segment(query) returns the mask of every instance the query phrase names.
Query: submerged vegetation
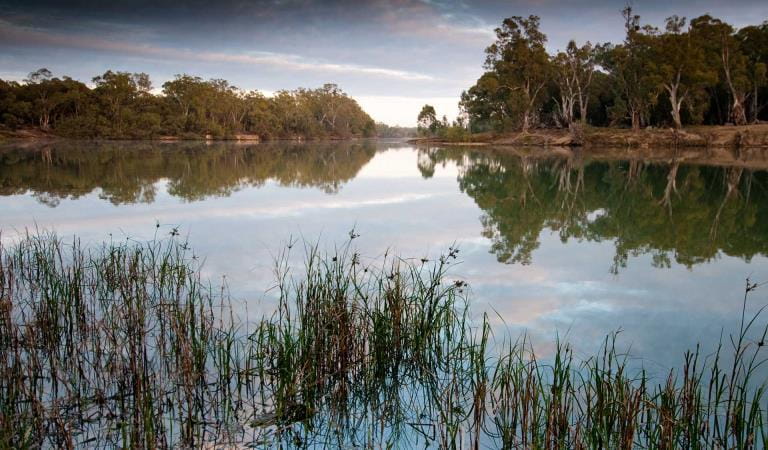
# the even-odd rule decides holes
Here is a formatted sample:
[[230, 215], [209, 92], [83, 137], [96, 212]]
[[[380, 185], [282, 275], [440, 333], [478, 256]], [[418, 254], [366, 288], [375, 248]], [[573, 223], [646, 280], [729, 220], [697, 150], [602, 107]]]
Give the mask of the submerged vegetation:
[[288, 251], [276, 260], [275, 312], [256, 321], [239, 320], [225, 290], [216, 288], [200, 277], [199, 259], [178, 236], [144, 243], [110, 242], [98, 247], [84, 247], [76, 240], [66, 243], [53, 235], [36, 233], [0, 250], [0, 445], [5, 448], [45, 447], [70, 448], [92, 445], [140, 448], [196, 447], [235, 443], [266, 447], [281, 442], [289, 446], [407, 446], [541, 448], [766, 448], [768, 431], [763, 365], [766, 333], [759, 315], [750, 319], [745, 306], [758, 285], [747, 281], [739, 333], [725, 345], [682, 355], [681, 366], [658, 378], [630, 366], [609, 335], [600, 353], [577, 361], [570, 346], [558, 341], [554, 355], [536, 356], [526, 339], [514, 341], [492, 326], [488, 317], [471, 317], [467, 304], [467, 285], [447, 273], [460, 252], [452, 247], [434, 263], [390, 257], [365, 264], [351, 243], [327, 254], [309, 245], [303, 271], [290, 272]]
[[355, 101], [334, 84], [327, 84], [317, 89], [280, 90], [270, 98], [257, 91], [245, 91], [221, 79], [207, 80], [184, 74], [162, 84], [162, 94], [156, 95], [148, 74], [109, 71], [93, 78], [93, 89], [82, 82], [66, 76], [60, 79], [44, 68], [31, 73], [23, 83], [0, 80], [0, 130], [33, 127], [62, 136], [78, 138], [111, 138], [116, 139], [155, 138], [167, 136], [191, 139], [207, 137], [214, 138], [232, 138], [245, 134], [249, 138], [272, 139], [369, 137], [375, 134], [374, 122]]

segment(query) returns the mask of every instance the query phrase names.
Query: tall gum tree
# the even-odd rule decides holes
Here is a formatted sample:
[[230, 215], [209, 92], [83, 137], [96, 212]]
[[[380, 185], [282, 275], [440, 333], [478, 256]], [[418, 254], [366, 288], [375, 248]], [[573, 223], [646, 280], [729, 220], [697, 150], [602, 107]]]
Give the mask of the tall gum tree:
[[662, 34], [645, 36], [651, 40], [651, 49], [652, 71], [658, 88], [668, 95], [671, 108], [671, 116], [676, 129], [682, 128], [681, 110], [684, 103], [690, 104], [693, 110], [695, 100], [700, 97], [698, 93], [707, 85], [717, 81], [717, 74], [707, 62], [703, 49], [692, 34], [685, 30], [686, 18], [676, 16], [672, 16], [666, 19], [666, 31]]
[[535, 115], [542, 101], [542, 91], [550, 79], [550, 59], [545, 49], [546, 37], [539, 29], [539, 17], [530, 15], [527, 19], [519, 16], [514, 16], [504, 20], [501, 27], [495, 29], [497, 40], [486, 49], [485, 69], [494, 72], [499, 80], [498, 90], [505, 90], [513, 108], [519, 112], [522, 132], [526, 132], [535, 120]]
[[649, 106], [649, 92], [652, 90], [650, 86], [651, 82], [648, 71], [650, 60], [650, 54], [647, 40], [643, 38], [643, 34], [639, 25], [640, 17], [633, 14], [631, 7], [627, 7], [622, 11], [625, 22], [626, 38], [623, 46], [617, 47], [617, 57], [620, 61], [620, 77], [627, 102], [632, 129], [637, 131], [643, 124], [643, 118]]
[[136, 99], [143, 95], [149, 95], [152, 86], [148, 75], [144, 73], [113, 72], [109, 70], [102, 75], [94, 77], [92, 80], [96, 87], [93, 92], [106, 103], [110, 114], [110, 118], [113, 122], [118, 135], [122, 135], [124, 122], [125, 109], [129, 107]]
[[745, 106], [746, 96], [749, 89], [749, 80], [747, 72], [747, 62], [746, 58], [739, 48], [739, 43], [734, 34], [734, 30], [732, 26], [707, 14], [691, 20], [690, 33], [695, 40], [703, 45], [704, 50], [708, 64], [716, 64], [719, 68], [723, 84], [730, 95], [729, 117], [734, 124], [743, 125], [747, 123]]
[[579, 106], [580, 119], [583, 124], [587, 122], [588, 109], [590, 94], [590, 88], [595, 70], [595, 49], [589, 41], [579, 48], [572, 39], [567, 46], [566, 54], [569, 55], [569, 59], [574, 77], [577, 99]]
[[432, 105], [425, 104], [418, 115], [417, 120], [418, 125], [417, 128], [421, 134], [435, 134], [439, 125], [439, 122], [437, 118], [435, 109]]
[[41, 68], [29, 74], [27, 79], [24, 80], [26, 84], [33, 87], [36, 92], [34, 106], [38, 116], [38, 123], [41, 129], [46, 130], [50, 129], [51, 114], [55, 106], [52, 97], [51, 87], [52, 83], [52, 72], [45, 68]]
[[595, 68], [595, 53], [590, 41], [580, 47], [572, 39], [568, 44], [565, 52], [560, 52], [553, 58], [554, 78], [560, 93], [560, 99], [558, 103], [561, 118], [569, 125], [575, 120], [574, 110], [578, 104], [579, 110], [579, 117], [582, 123], [586, 124], [589, 100], [589, 91]]
[[761, 112], [766, 105], [760, 102], [760, 92], [764, 87], [768, 86], [768, 20], [762, 24], [757, 26], [748, 26], [739, 30], [736, 35], [740, 48], [747, 58], [747, 71], [751, 86], [750, 99], [751, 106], [750, 110], [751, 120], [753, 123], [757, 123]]
[[559, 52], [552, 60], [553, 69], [553, 78], [558, 87], [559, 95], [559, 99], [554, 100], [558, 107], [557, 116], [563, 121], [564, 125], [570, 127], [574, 119], [574, 110], [577, 100], [576, 83], [571, 66], [570, 56], [563, 52]]
[[614, 45], [607, 43], [598, 47], [599, 61], [602, 68], [608, 72], [612, 78], [617, 100], [611, 113], [613, 122], [629, 118], [633, 130], [638, 130], [647, 122], [646, 117], [652, 101], [654, 87], [652, 78], [649, 68], [651, 61], [648, 35], [654, 29], [647, 27], [643, 30], [640, 26], [640, 16], [633, 14], [632, 7], [627, 7], [622, 12], [624, 18], [626, 35], [625, 40], [622, 44]]

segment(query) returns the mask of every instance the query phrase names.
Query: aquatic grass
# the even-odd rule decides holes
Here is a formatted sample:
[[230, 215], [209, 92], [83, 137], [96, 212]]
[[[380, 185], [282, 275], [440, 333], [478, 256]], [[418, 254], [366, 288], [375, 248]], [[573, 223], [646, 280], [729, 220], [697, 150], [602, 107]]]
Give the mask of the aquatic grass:
[[557, 340], [553, 354], [540, 358], [525, 335], [515, 340], [492, 325], [487, 316], [475, 317], [469, 311], [466, 283], [448, 278], [459, 251], [453, 247], [434, 261], [402, 259], [389, 254], [367, 263], [355, 249], [353, 232], [348, 243], [325, 253], [316, 245], [304, 245], [304, 269], [294, 272], [289, 263], [294, 242], [275, 261], [275, 310], [252, 323], [236, 318], [225, 286], [217, 287], [200, 277], [200, 260], [177, 234], [147, 242], [121, 241], [86, 247], [76, 239], [65, 242], [53, 234], [36, 232], [0, 249], [0, 448], [66, 448], [95, 447], [152, 448], [222, 446], [363, 447], [520, 448], [767, 448], [765, 341], [768, 332], [759, 308], [754, 315], [747, 314], [751, 294], [761, 286], [747, 280], [738, 334], [725, 338], [710, 355], [697, 348], [683, 355], [681, 365], [658, 378], [631, 364], [629, 355], [617, 349], [618, 333], [607, 336], [599, 353], [578, 361], [568, 343]]

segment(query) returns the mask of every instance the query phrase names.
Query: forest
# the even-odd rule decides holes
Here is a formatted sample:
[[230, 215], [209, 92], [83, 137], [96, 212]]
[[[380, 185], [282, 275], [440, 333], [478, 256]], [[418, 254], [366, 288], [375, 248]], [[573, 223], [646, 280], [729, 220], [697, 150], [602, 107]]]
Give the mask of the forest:
[[540, 29], [540, 19], [536, 16], [506, 18], [496, 32], [496, 41], [486, 48], [485, 72], [461, 97], [459, 118], [451, 125], [444, 116], [441, 121], [432, 106], [426, 104], [417, 118], [421, 134], [455, 138], [465, 132], [499, 132], [537, 128], [572, 128], [577, 125], [639, 129], [645, 127], [672, 127], [679, 129], [687, 125], [744, 125], [768, 119], [768, 74], [768, 22], [739, 29], [715, 17], [704, 15], [688, 21], [685, 17], [674, 16], [667, 18], [661, 28], [641, 22], [641, 18], [628, 6], [622, 12], [626, 34], [623, 42], [598, 44], [569, 42], [565, 50], [553, 55], [546, 50], [547, 37]]
[[92, 86], [66, 76], [59, 78], [44, 68], [33, 72], [22, 82], [0, 80], [0, 131], [33, 128], [60, 136], [75, 138], [137, 139], [170, 136], [186, 139], [208, 138], [231, 138], [241, 134], [258, 135], [260, 139], [335, 138], [366, 137], [375, 135], [375, 123], [356, 102], [334, 84], [325, 84], [322, 88], [279, 91], [269, 98], [258, 91], [245, 91], [221, 79], [205, 80], [197, 76], [180, 75], [162, 84], [162, 94], [155, 94], [148, 74], [110, 71], [92, 78]]

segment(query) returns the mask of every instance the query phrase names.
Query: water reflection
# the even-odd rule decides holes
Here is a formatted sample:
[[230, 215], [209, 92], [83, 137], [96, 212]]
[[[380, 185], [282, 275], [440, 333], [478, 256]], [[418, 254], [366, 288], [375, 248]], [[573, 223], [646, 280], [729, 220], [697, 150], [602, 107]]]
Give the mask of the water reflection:
[[571, 241], [613, 241], [616, 247], [611, 270], [615, 273], [626, 267], [629, 258], [650, 253], [654, 267], [670, 267], [673, 261], [688, 267], [715, 259], [722, 254], [739, 257], [749, 262], [755, 255], [765, 255], [768, 250], [768, 202], [766, 196], [768, 173], [739, 166], [714, 166], [683, 164], [674, 158], [666, 162], [646, 162], [641, 160], [595, 161], [573, 153], [552, 157], [529, 157], [502, 150], [430, 149], [419, 152], [419, 167], [424, 177], [430, 178], [435, 166], [450, 160], [460, 167], [458, 180], [461, 191], [470, 196], [482, 210], [483, 235], [492, 241], [491, 250], [500, 262], [530, 264], [540, 243], [539, 237], [544, 229], [556, 231], [563, 245]]
[[289, 238], [321, 243], [328, 248], [346, 240], [352, 227], [362, 236], [355, 241], [364, 260], [375, 261], [385, 253], [429, 259], [454, 244], [460, 245], [462, 262], [451, 275], [469, 281], [474, 310], [510, 327], [512, 334], [525, 330], [543, 352], [558, 333], [591, 355], [607, 333], [624, 328], [623, 339], [641, 357], [658, 361], [660, 366], [678, 363], [681, 352], [700, 343], [711, 349], [722, 327], [736, 326], [744, 277], [767, 278], [766, 161], [761, 152], [691, 157], [685, 154], [641, 155], [609, 151], [579, 155], [567, 150], [550, 151], [497, 148], [416, 149], [402, 142], [337, 142], [333, 143], [215, 144], [59, 143], [25, 148], [12, 144], [0, 148], [0, 240], [13, 241], [27, 226], [54, 229], [65, 237], [75, 234], [90, 244], [125, 237], [142, 241], [152, 239], [160, 222], [162, 234], [178, 229], [205, 260], [203, 275], [216, 282], [224, 275], [243, 317], [273, 310], [273, 256]]
[[241, 188], [262, 186], [266, 180], [275, 180], [282, 186], [318, 188], [327, 193], [336, 193], [342, 185], [355, 177], [358, 172], [376, 154], [376, 145], [370, 141], [302, 144], [302, 143], [246, 145], [219, 142], [210, 144], [195, 142], [175, 144], [137, 143], [57, 143], [29, 148], [11, 147], [0, 150], [0, 195], [12, 195], [30, 192], [42, 203], [54, 207], [64, 198], [78, 198], [99, 189], [100, 197], [116, 205], [134, 203], [151, 203], [156, 199], [159, 179], [167, 180], [167, 193], [188, 201], [201, 200], [210, 197], [228, 196]]
[[[450, 162], [459, 166], [459, 190], [473, 199], [481, 211], [482, 235], [491, 241], [491, 249], [499, 262], [531, 264], [543, 230], [555, 230], [564, 245], [571, 241], [614, 241], [616, 250], [610, 269], [615, 273], [626, 266], [630, 257], [651, 254], [653, 267], [670, 267], [672, 261], [687, 267], [712, 260], [723, 254], [750, 261], [755, 255], [765, 255], [768, 249], [768, 224], [768, 172], [735, 165], [682, 164], [674, 155], [666, 160], [596, 160], [568, 151], [543, 155], [503, 149], [432, 148], [419, 150], [417, 164], [423, 178], [432, 178], [436, 166]], [[220, 143], [78, 143], [68, 142], [28, 146], [8, 146], [0, 150], [0, 195], [17, 195], [29, 193], [41, 203], [55, 208], [62, 199], [75, 199], [97, 191], [99, 197], [115, 205], [154, 202], [163, 185], [169, 195], [188, 201], [227, 196], [246, 187], [261, 187], [269, 179], [284, 187], [315, 188], [332, 195], [348, 182], [380, 151], [396, 145], [362, 141], [322, 143], [279, 143], [252, 145]]]
[[[459, 167], [458, 186], [481, 210], [482, 235], [491, 241], [491, 250], [499, 262], [531, 264], [543, 229], [555, 230], [563, 244], [573, 241], [613, 241], [616, 248], [610, 270], [615, 273], [626, 267], [630, 258], [649, 253], [654, 267], [670, 267], [673, 261], [688, 267], [713, 260], [723, 254], [749, 261], [756, 255], [765, 255], [768, 250], [768, 172], [741, 165], [712, 165], [683, 163], [677, 155], [654, 161], [638, 159], [604, 161], [568, 151], [537, 153], [499, 149], [434, 148], [418, 150], [417, 166], [424, 179], [432, 178], [436, 166], [450, 162]], [[55, 208], [64, 199], [76, 199], [94, 192], [114, 205], [154, 202], [161, 188], [174, 197], [189, 201], [228, 196], [247, 187], [262, 187], [269, 179], [284, 187], [315, 188], [332, 195], [352, 179], [380, 151], [400, 145], [369, 141], [318, 143], [280, 143], [249, 145], [226, 143], [79, 143], [69, 142], [0, 148], [0, 196], [30, 194], [41, 203]]]

